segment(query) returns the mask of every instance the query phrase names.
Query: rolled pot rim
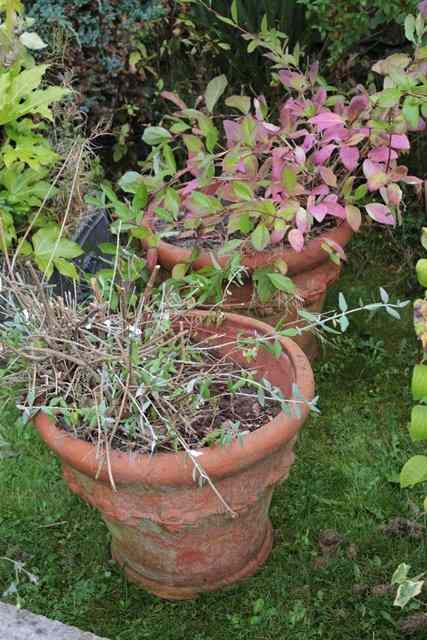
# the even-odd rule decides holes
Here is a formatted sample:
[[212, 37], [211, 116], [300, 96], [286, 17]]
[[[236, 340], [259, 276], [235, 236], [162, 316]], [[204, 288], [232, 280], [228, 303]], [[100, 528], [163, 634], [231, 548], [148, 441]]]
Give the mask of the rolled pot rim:
[[[280, 259], [285, 261], [288, 267], [288, 275], [295, 275], [306, 271], [321, 264], [329, 259], [328, 253], [321, 246], [327, 240], [331, 240], [343, 247], [347, 245], [353, 234], [353, 230], [346, 221], [341, 221], [335, 226], [325, 231], [307, 242], [301, 252], [297, 252], [290, 247], [269, 247], [262, 251], [242, 255], [242, 264], [250, 271], [269, 265]], [[177, 264], [190, 262], [192, 254], [192, 249], [172, 244], [160, 238], [156, 245], [159, 261], [162, 266], [170, 269]], [[195, 270], [214, 265], [212, 252], [215, 256], [215, 261], [224, 269], [233, 254], [218, 255], [214, 252], [203, 250], [192, 263]]]

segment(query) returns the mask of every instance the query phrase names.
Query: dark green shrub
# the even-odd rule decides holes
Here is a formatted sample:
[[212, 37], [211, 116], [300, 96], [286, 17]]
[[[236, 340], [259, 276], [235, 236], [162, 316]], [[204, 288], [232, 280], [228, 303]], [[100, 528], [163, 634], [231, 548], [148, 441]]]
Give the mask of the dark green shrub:
[[[191, 11], [196, 25], [199, 30], [205, 29], [212, 33], [213, 37], [228, 44], [233, 53], [221, 56], [218, 62], [222, 70], [227, 76], [230, 82], [236, 84], [250, 84], [256, 93], [268, 93], [269, 77], [268, 66], [264, 57], [258, 51], [248, 56], [247, 45], [236, 28], [228, 25], [215, 16], [207, 7], [226, 18], [231, 18], [233, 3], [229, 0], [194, 0]], [[240, 26], [252, 33], [260, 32], [263, 17], [266, 16], [270, 28], [274, 28], [288, 34], [291, 48], [297, 42], [304, 40], [305, 23], [304, 14], [304, 8], [298, 4], [298, 0], [236, 0], [237, 20]]]
[[52, 40], [52, 32], [58, 28], [63, 30], [76, 45], [83, 50], [91, 50], [96, 51], [99, 60], [106, 72], [113, 73], [125, 66], [133, 36], [140, 30], [145, 22], [157, 19], [167, 14], [167, 3], [163, 0], [92, 0], [72, 0], [26, 0], [26, 4], [28, 15], [36, 19], [37, 31], [48, 40]]
[[330, 62], [335, 63], [339, 61], [341, 57], [356, 52], [361, 43], [373, 45], [391, 28], [402, 25], [407, 14], [413, 12], [420, 0], [298, 0], [299, 4], [305, 7], [307, 20], [312, 30], [317, 31], [323, 41], [326, 45]]

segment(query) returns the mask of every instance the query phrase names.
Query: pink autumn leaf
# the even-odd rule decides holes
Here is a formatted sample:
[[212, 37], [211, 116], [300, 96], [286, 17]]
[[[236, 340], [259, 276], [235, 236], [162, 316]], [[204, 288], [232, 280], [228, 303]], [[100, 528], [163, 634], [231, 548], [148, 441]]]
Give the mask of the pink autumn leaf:
[[408, 150], [410, 149], [410, 145], [409, 140], [407, 136], [403, 134], [392, 134], [391, 137], [391, 147], [398, 150]]
[[291, 110], [285, 105], [280, 112], [280, 122], [281, 126], [285, 131], [289, 133], [294, 131], [296, 124], [297, 120], [297, 116], [293, 114]]
[[337, 125], [343, 124], [343, 118], [339, 115], [335, 113], [329, 111], [325, 111], [309, 119], [309, 122], [317, 127], [318, 129], [323, 130], [333, 127]]
[[427, 17], [427, 0], [423, 0], [423, 1], [419, 3], [417, 7], [419, 12], [420, 12], [423, 17]]
[[264, 129], [270, 133], [272, 133], [274, 134], [279, 132], [280, 131], [280, 127], [264, 121], [262, 124]]
[[306, 161], [306, 154], [302, 146], [297, 146], [294, 151], [294, 154], [296, 162], [300, 165], [304, 165]]
[[304, 128], [301, 128], [289, 135], [289, 137], [293, 140], [296, 140], [307, 135], [309, 135], [309, 131], [308, 130]]
[[328, 143], [332, 141], [338, 142], [346, 141], [349, 136], [349, 130], [342, 125], [338, 125], [328, 129], [326, 134], [323, 140], [324, 143]]
[[237, 164], [236, 167], [236, 171], [245, 174], [247, 173], [247, 168], [245, 164], [244, 160], [240, 160]]
[[386, 146], [382, 146], [371, 150], [368, 154], [368, 158], [374, 162], [382, 162], [387, 163], [393, 160], [397, 159], [398, 155], [396, 151]]
[[184, 101], [176, 94], [172, 92], [167, 91], [163, 91], [162, 93], [161, 91], [161, 97], [173, 103], [177, 106], [182, 110], [184, 110], [188, 109], [188, 108]]
[[300, 208], [297, 212], [295, 218], [296, 227], [303, 233], [306, 233], [309, 229], [310, 226], [308, 218], [307, 213], [303, 208]]
[[391, 184], [386, 187], [380, 188], [380, 193], [386, 205], [399, 206], [402, 199], [402, 191], [397, 184]]
[[279, 244], [283, 239], [285, 235], [285, 230], [273, 230], [271, 233], [270, 238], [271, 244]]
[[346, 169], [349, 171], [353, 171], [357, 167], [360, 157], [360, 153], [357, 147], [350, 147], [345, 145], [340, 148], [339, 154], [341, 161]]
[[262, 95], [257, 98], [254, 99], [255, 115], [257, 120], [263, 120], [263, 109], [267, 110], [268, 109], [266, 100], [265, 96]]
[[273, 180], [279, 181], [281, 178], [284, 164], [283, 159], [288, 155], [289, 151], [286, 147], [275, 147], [271, 153], [272, 157], [272, 174]]
[[302, 252], [304, 245], [304, 235], [300, 230], [296, 229], [292, 229], [288, 235], [288, 239], [289, 243], [293, 249], [297, 252]]
[[223, 125], [227, 141], [227, 147], [231, 147], [240, 140], [240, 125], [236, 122], [232, 120], [224, 120]]
[[391, 168], [390, 175], [391, 180], [396, 181], [396, 182], [402, 180], [407, 177], [408, 173], [408, 167], [404, 165], [398, 165]]
[[368, 108], [369, 104], [369, 97], [363, 94], [358, 96], [353, 97], [348, 108], [348, 116], [352, 121], [356, 119], [364, 110]]
[[402, 176], [401, 181], [407, 184], [417, 186], [421, 186], [424, 182], [419, 178], [415, 176]]
[[325, 184], [331, 187], [335, 188], [337, 184], [337, 178], [333, 171], [329, 168], [328, 167], [320, 166], [318, 170]]
[[334, 194], [330, 194], [325, 198], [323, 202], [328, 208], [328, 213], [336, 217], [345, 219], [346, 215], [345, 208], [340, 204], [338, 202], [338, 197]]
[[326, 238], [325, 243], [331, 248], [339, 255], [341, 259], [345, 261], [347, 259], [344, 250], [340, 244], [339, 244], [335, 241], [329, 238]]
[[296, 89], [299, 89], [302, 84], [305, 80], [304, 76], [298, 73], [287, 70], [281, 70], [279, 73], [279, 77], [281, 81], [284, 86], [289, 87]]
[[426, 127], [426, 123], [424, 119], [420, 117], [417, 125], [414, 129], [414, 127], [409, 127], [409, 130], [412, 131], [418, 132], [425, 131]]
[[318, 77], [319, 71], [319, 66], [320, 66], [318, 61], [316, 61], [310, 65], [308, 72], [308, 76], [309, 82], [313, 85], [314, 85]]
[[333, 152], [336, 148], [336, 145], [329, 144], [324, 146], [313, 154], [313, 160], [316, 165], [322, 165], [329, 159]]
[[184, 197], [185, 197], [190, 194], [195, 190], [198, 188], [198, 179], [194, 179], [190, 181], [180, 190], [180, 194]]
[[323, 220], [326, 216], [328, 212], [328, 208], [325, 204], [321, 203], [322, 204], [313, 205], [308, 207], [309, 212], [318, 222], [322, 222]]
[[308, 134], [304, 139], [303, 146], [303, 148], [305, 152], [309, 152], [313, 147], [316, 141], [316, 137], [312, 134]]
[[365, 207], [370, 217], [375, 221], [382, 224], [391, 225], [395, 225], [395, 219], [389, 207], [384, 205], [380, 203], [373, 203], [365, 206]]
[[325, 89], [324, 88], [320, 88], [316, 93], [313, 98], [313, 103], [318, 107], [322, 107], [325, 102], [327, 98], [327, 93]]
[[369, 191], [375, 191], [384, 186], [389, 182], [389, 177], [384, 173], [382, 165], [377, 164], [368, 159], [363, 162], [363, 171], [366, 178], [367, 178]]
[[311, 192], [312, 196], [327, 196], [330, 192], [330, 190], [328, 186], [324, 184], [321, 184], [314, 188]]

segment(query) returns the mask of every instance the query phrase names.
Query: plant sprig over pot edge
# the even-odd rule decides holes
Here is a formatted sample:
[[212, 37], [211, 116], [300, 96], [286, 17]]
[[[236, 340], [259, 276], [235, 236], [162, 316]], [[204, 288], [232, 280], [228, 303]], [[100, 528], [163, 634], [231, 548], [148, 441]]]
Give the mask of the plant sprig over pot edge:
[[105, 280], [102, 274], [92, 280], [93, 298], [82, 304], [65, 304], [62, 298], [55, 297], [46, 283], [40, 282], [32, 268], [33, 284], [27, 284], [19, 275], [2, 277], [1, 309], [8, 319], [2, 322], [0, 332], [1, 356], [9, 363], [2, 375], [7, 387], [22, 384], [26, 387], [19, 404], [27, 419], [41, 411], [47, 413], [62, 428], [80, 438], [107, 448], [153, 453], [164, 450], [192, 450], [218, 443], [227, 444], [262, 426], [281, 411], [298, 417], [304, 405], [316, 410], [316, 400], [306, 399], [290, 380], [287, 395], [269, 381], [268, 371], [260, 369], [257, 359], [260, 350], [267, 350], [273, 359], [283, 357], [280, 337], [290, 337], [303, 330], [347, 331], [350, 314], [363, 310], [374, 312], [382, 308], [394, 317], [399, 317], [398, 311], [406, 302], [391, 303], [386, 292], [381, 289], [381, 301], [349, 309], [344, 296], [340, 294], [339, 311], [313, 316], [302, 309], [301, 314], [307, 321], [307, 328], [295, 330], [284, 327], [266, 337], [255, 330], [231, 334], [220, 330], [227, 315], [217, 311], [199, 312], [193, 310], [194, 299], [188, 289], [184, 300], [172, 279], [155, 286], [156, 271], [139, 273], [134, 281], [124, 281], [129, 272], [122, 259], [115, 262], [113, 279]]
[[[149, 452], [198, 448], [218, 442], [225, 444], [261, 426], [281, 411], [298, 413], [305, 400], [299, 397], [287, 398], [265, 378], [257, 376], [257, 366], [253, 364], [257, 350], [256, 340], [229, 340], [225, 333], [218, 344], [200, 331], [201, 318], [192, 315], [177, 294], [166, 283], [155, 289], [151, 278], [137, 305], [124, 304], [115, 312], [111, 311], [108, 299], [94, 283], [95, 299], [86, 305], [66, 305], [61, 298], [50, 297], [44, 285], [24, 285], [9, 280], [5, 286], [8, 315], [13, 311], [13, 318], [2, 326], [3, 353], [11, 361], [8, 382], [29, 381], [22, 406], [28, 418], [43, 410], [67, 431], [84, 440], [127, 451]], [[212, 318], [214, 333], [221, 337], [221, 314]], [[233, 352], [243, 354], [233, 360]]]
[[[270, 297], [278, 289], [292, 294], [294, 290], [287, 264], [279, 252], [286, 246], [300, 253], [309, 240], [323, 228], [346, 223], [357, 232], [365, 215], [372, 222], [390, 226], [400, 222], [404, 204], [402, 185], [409, 184], [419, 189], [423, 181], [409, 173], [399, 159], [410, 150], [409, 133], [423, 130], [425, 125], [427, 85], [425, 36], [427, 31], [423, 16], [407, 18], [406, 34], [415, 47], [414, 55], [395, 54], [373, 66], [376, 79], [384, 78], [380, 89], [372, 82], [354, 89], [346, 95], [326, 83], [316, 63], [301, 71], [301, 51], [288, 52], [286, 34], [269, 29], [264, 21], [262, 34], [252, 35], [237, 26], [249, 42], [248, 51], [261, 48], [273, 65], [273, 82], [283, 85], [287, 96], [279, 107], [277, 118], [263, 96], [229, 95], [224, 100], [229, 113], [216, 113], [215, 108], [227, 89], [227, 77], [219, 76], [210, 81], [204, 94], [192, 108], [170, 91], [162, 95], [177, 107], [160, 125], [145, 129], [144, 140], [152, 149], [140, 172], [130, 171], [120, 179], [119, 188], [133, 196], [132, 202], [118, 198], [111, 186], [105, 185], [102, 200], [113, 210], [120, 224], [152, 246], [161, 239], [190, 249], [189, 259], [175, 266], [173, 276], [178, 279], [183, 278], [201, 253], [210, 254], [210, 261], [224, 265], [231, 255], [240, 253], [244, 265], [252, 254], [266, 253], [267, 275], [271, 282]], [[321, 246], [337, 264], [346, 256], [341, 245], [327, 238]]]

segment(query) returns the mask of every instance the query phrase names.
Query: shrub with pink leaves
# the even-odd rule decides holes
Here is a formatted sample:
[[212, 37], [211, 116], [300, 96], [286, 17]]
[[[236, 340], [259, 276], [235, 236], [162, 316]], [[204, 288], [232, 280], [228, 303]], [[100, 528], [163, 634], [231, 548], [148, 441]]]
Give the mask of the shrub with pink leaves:
[[[268, 105], [263, 96], [231, 95], [225, 98], [226, 115], [214, 112], [228, 89], [225, 75], [214, 78], [194, 107], [189, 107], [175, 94], [166, 91], [163, 97], [176, 107], [160, 126], [146, 128], [143, 140], [153, 148], [140, 173], [125, 176], [120, 186], [139, 184], [147, 190], [146, 224], [167, 238], [193, 238], [195, 247], [203, 247], [204, 238], [219, 237], [218, 249], [223, 253], [261, 251], [285, 243], [300, 253], [319, 225], [348, 223], [355, 232], [365, 219], [384, 225], [394, 225], [400, 221], [404, 206], [404, 185], [420, 187], [422, 180], [409, 174], [401, 159], [410, 149], [410, 136], [424, 130], [427, 113], [427, 48], [424, 44], [427, 30], [424, 19], [425, 3], [421, 3], [418, 17], [408, 16], [405, 23], [406, 36], [414, 45], [414, 54], [398, 53], [378, 62], [372, 67], [377, 79], [376, 87], [359, 86], [346, 95], [326, 83], [315, 63], [302, 72], [299, 52], [288, 53], [286, 35], [266, 29], [259, 35], [244, 34], [250, 52], [260, 46], [273, 64], [273, 81], [283, 87], [284, 99], [281, 105]], [[324, 247], [337, 263], [344, 255], [340, 246]]]

